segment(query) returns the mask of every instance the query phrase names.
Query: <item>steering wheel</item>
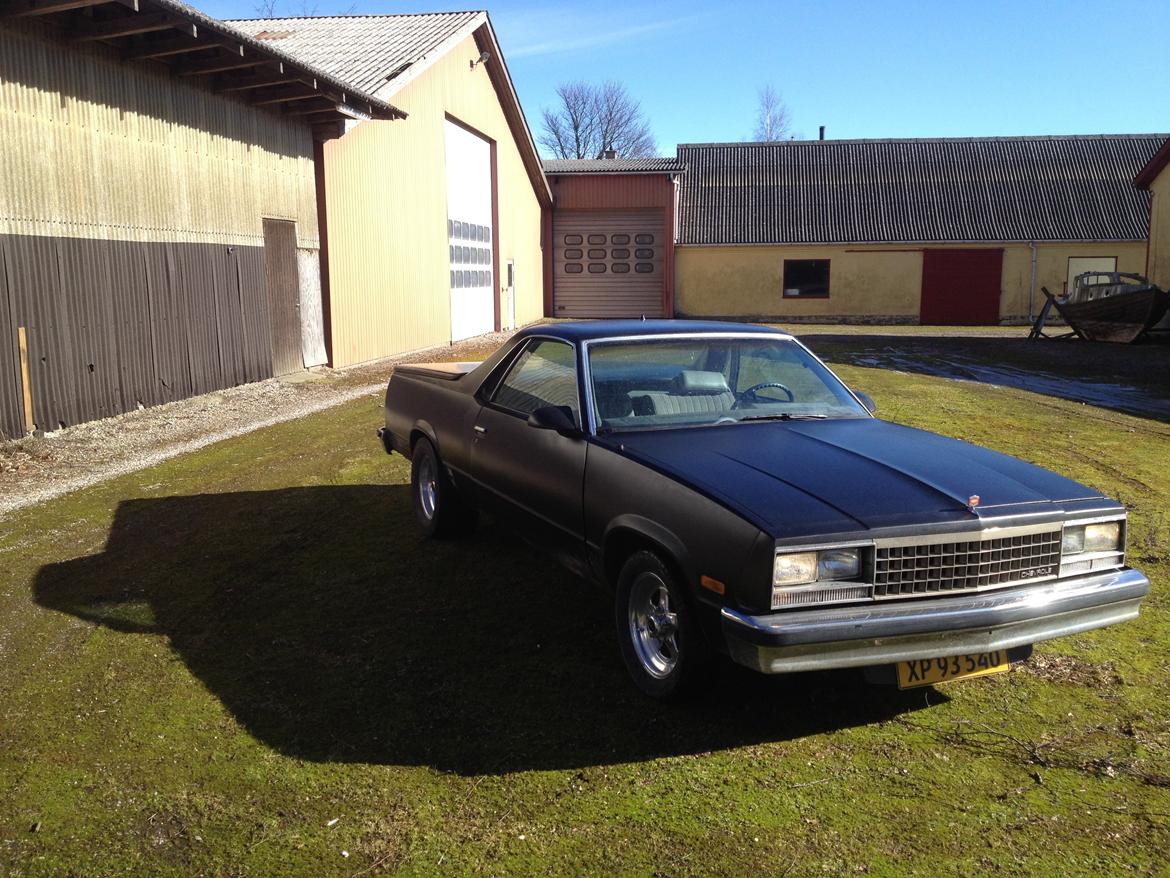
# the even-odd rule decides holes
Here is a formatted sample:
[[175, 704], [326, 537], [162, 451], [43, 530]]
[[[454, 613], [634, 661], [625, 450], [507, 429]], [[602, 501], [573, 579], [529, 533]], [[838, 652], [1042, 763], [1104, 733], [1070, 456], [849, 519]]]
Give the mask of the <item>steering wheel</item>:
[[782, 390], [787, 396], [786, 402], [793, 402], [795, 398], [791, 390], [784, 384], [777, 382], [761, 382], [750, 387], [742, 391], [732, 408], [737, 408], [742, 401], [759, 401], [756, 395], [757, 391], [768, 388], [776, 388]]

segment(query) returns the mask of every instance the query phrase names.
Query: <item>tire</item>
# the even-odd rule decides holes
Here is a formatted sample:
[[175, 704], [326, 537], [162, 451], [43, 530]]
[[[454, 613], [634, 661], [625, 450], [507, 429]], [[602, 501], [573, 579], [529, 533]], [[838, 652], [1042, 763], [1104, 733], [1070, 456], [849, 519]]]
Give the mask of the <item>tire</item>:
[[615, 605], [615, 617], [621, 654], [634, 683], [646, 694], [659, 700], [676, 700], [694, 690], [708, 667], [708, 652], [682, 588], [676, 577], [660, 556], [649, 550], [640, 550], [631, 555], [624, 565], [619, 576]]
[[433, 445], [428, 439], [422, 438], [417, 441], [412, 454], [411, 481], [413, 507], [416, 517], [425, 537], [446, 538], [468, 534], [474, 527], [476, 522], [476, 512], [466, 505], [456, 490], [443, 466]]

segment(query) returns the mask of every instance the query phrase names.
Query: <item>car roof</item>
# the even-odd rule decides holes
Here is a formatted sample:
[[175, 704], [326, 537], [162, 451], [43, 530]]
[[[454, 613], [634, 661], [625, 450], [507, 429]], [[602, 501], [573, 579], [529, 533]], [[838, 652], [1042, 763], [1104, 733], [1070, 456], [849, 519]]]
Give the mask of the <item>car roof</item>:
[[789, 333], [772, 327], [756, 324], [715, 321], [663, 319], [639, 320], [631, 319], [619, 320], [575, 321], [537, 324], [521, 330], [518, 336], [540, 335], [563, 339], [572, 342], [635, 336], [680, 334], [685, 333], [712, 333], [743, 332], [773, 334], [782, 337], [790, 337]]

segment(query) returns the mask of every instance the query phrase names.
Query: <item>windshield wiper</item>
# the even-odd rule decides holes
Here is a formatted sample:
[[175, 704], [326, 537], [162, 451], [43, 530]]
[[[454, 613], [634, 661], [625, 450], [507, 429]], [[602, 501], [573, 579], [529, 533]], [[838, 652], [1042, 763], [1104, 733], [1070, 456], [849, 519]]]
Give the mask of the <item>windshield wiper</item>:
[[738, 420], [742, 422], [749, 421], [772, 421], [776, 420], [780, 421], [799, 420], [822, 419], [827, 419], [829, 416], [822, 414], [795, 414], [784, 412], [785, 413], [756, 415], [744, 417]]

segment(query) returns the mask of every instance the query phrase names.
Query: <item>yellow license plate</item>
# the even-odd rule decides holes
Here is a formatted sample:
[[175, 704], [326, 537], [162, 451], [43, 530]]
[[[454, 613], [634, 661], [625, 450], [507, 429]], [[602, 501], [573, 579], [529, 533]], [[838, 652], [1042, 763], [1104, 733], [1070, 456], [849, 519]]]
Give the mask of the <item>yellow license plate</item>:
[[1005, 672], [1009, 670], [1010, 665], [1005, 649], [991, 652], [898, 662], [897, 667], [898, 684], [900, 689], [911, 688]]

